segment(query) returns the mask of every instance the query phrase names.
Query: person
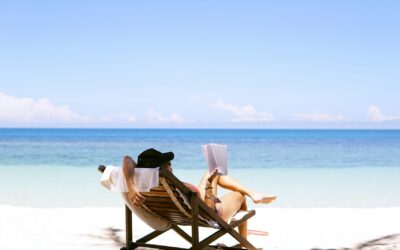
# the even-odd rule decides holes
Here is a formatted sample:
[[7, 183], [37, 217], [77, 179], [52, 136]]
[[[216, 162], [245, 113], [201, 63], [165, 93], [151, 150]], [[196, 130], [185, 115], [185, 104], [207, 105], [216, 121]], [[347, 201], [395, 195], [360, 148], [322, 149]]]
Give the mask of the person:
[[[207, 170], [201, 179], [197, 189], [194, 185], [187, 183], [183, 183], [193, 191], [197, 192], [199, 197], [212, 209], [216, 211], [226, 222], [240, 210], [247, 211], [246, 195], [256, 204], [267, 204], [275, 200], [278, 196], [262, 194], [255, 192], [242, 185], [233, 178], [227, 175], [221, 175], [216, 171], [209, 173]], [[129, 156], [125, 156], [123, 159], [122, 169], [128, 191], [127, 196], [128, 201], [132, 202], [136, 208], [142, 207], [145, 201], [145, 197], [141, 195], [134, 183], [134, 178], [135, 168], [145, 168], [166, 167], [172, 173], [173, 171], [171, 162], [175, 156], [172, 152], [162, 153], [152, 148], [142, 152], [138, 157], [137, 163]], [[245, 238], [247, 238], [247, 222], [243, 222], [239, 227], [239, 233]], [[219, 198], [217, 196], [218, 186], [231, 191]], [[102, 172], [106, 168], [102, 165], [98, 168]]]

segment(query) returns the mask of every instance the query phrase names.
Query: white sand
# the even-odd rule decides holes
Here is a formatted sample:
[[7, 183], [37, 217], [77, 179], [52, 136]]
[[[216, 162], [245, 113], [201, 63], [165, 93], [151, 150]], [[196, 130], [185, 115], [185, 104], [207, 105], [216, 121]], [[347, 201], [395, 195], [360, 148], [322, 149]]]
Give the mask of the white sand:
[[[249, 229], [269, 232], [269, 236], [260, 236], [250, 235], [249, 240], [257, 247], [268, 249], [281, 249], [296, 250], [317, 248], [322, 249], [338, 249], [346, 247], [356, 249], [358, 244], [391, 235], [393, 236], [384, 240], [386, 245], [361, 249], [400, 249], [400, 208], [349, 209], [337, 208], [286, 209], [278, 208], [257, 209], [257, 215], [250, 220]], [[25, 249], [118, 249], [125, 240], [124, 221], [124, 208], [62, 208], [48, 209], [0, 206], [0, 250]], [[184, 247], [188, 245], [171, 231], [157, 241], [167, 244], [176, 244]], [[138, 238], [151, 230], [134, 216], [134, 230], [133, 237]], [[217, 241], [227, 244], [235, 243], [229, 236]], [[201, 235], [204, 235], [210, 230], [206, 229], [201, 231]]]

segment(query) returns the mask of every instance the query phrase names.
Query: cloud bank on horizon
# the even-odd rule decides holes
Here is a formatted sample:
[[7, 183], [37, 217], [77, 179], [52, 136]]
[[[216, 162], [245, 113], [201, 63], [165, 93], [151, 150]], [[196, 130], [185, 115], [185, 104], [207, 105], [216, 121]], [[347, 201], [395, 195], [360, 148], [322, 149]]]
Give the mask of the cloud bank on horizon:
[[367, 112], [368, 116], [372, 121], [379, 122], [392, 121], [396, 121], [400, 120], [400, 115], [395, 116], [393, 115], [388, 115], [382, 114], [380, 109], [377, 107], [373, 105], [372, 105], [368, 108]]
[[[186, 120], [183, 116], [175, 112], [168, 115], [164, 115], [150, 107], [145, 115], [139, 118], [136, 114], [107, 114], [97, 117], [83, 115], [73, 111], [66, 105], [55, 105], [52, 101], [47, 98], [36, 99], [24, 97], [17, 97], [0, 92], [0, 127], [6, 127], [10, 125], [17, 127], [133, 127], [154, 126], [167, 127], [175, 125], [182, 127], [193, 127], [190, 121]], [[288, 118], [280, 118], [269, 113], [257, 110], [254, 106], [249, 104], [242, 106], [226, 103], [222, 99], [218, 99], [205, 107], [221, 113], [228, 114], [228, 119], [224, 120], [214, 121], [216, 123], [220, 122], [235, 123], [243, 123], [248, 126], [249, 122], [255, 124], [262, 124], [267, 128], [270, 123], [275, 122], [281, 122], [300, 121], [316, 123], [338, 123], [352, 120], [341, 114], [332, 114], [320, 112], [308, 113], [297, 113]], [[400, 121], [400, 115], [384, 115], [377, 106], [372, 105], [368, 107], [366, 114], [366, 121], [374, 123], [383, 123], [393, 121]]]

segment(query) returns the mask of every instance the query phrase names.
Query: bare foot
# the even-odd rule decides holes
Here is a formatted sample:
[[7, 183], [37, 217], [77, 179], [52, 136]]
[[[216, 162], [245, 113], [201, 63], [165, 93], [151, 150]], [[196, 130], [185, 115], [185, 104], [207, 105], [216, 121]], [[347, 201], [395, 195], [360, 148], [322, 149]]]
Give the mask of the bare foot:
[[266, 204], [270, 203], [276, 199], [277, 199], [277, 196], [265, 194], [258, 193], [254, 193], [251, 197], [254, 203], [259, 204]]

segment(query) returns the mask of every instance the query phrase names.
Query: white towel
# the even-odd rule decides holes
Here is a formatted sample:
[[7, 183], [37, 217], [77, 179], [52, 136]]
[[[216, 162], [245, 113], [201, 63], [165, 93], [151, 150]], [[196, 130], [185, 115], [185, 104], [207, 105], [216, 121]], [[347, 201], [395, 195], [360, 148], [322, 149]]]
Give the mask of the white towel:
[[[110, 165], [106, 167], [106, 168], [101, 177], [100, 182], [106, 188], [113, 192], [128, 192], [126, 183], [122, 168]], [[134, 177], [134, 182], [135, 186], [139, 192], [148, 192], [152, 188], [159, 185], [159, 168], [135, 168]]]
[[159, 185], [159, 167], [155, 168], [135, 168], [134, 177], [134, 183], [139, 192], [146, 192], [150, 191], [150, 189]]

